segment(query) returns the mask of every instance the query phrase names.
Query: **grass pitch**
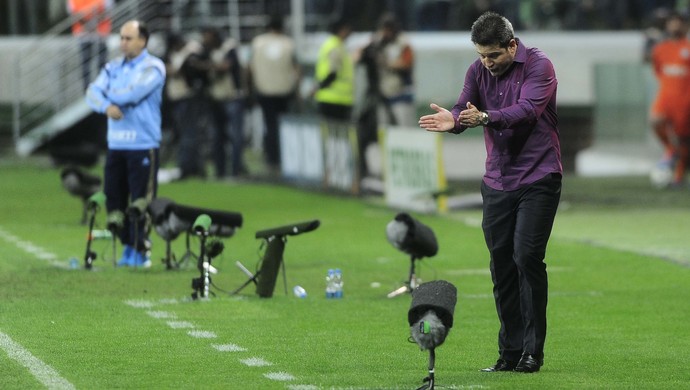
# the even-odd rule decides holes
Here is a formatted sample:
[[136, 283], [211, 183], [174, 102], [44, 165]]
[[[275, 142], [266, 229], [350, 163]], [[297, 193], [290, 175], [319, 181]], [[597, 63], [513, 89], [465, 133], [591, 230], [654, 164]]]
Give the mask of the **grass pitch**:
[[[418, 387], [426, 373], [428, 355], [408, 340], [409, 295], [388, 299], [385, 294], [401, 285], [408, 273], [409, 259], [386, 241], [384, 228], [396, 213], [372, 201], [266, 184], [188, 181], [161, 186], [159, 195], [187, 205], [242, 212], [245, 226], [225, 242], [225, 251], [213, 264], [221, 271], [214, 279], [216, 297], [203, 301], [190, 301], [191, 279], [199, 275], [194, 266], [171, 272], [163, 267], [164, 244], [154, 233], [154, 266], [149, 269], [114, 269], [108, 241], [98, 241], [93, 245], [99, 256], [92, 271], [70, 270], [69, 257], [84, 258], [86, 227], [79, 224], [80, 202], [61, 189], [58, 169], [37, 162], [4, 163], [0, 167], [0, 334], [0, 387], [7, 389], [58, 388], [216, 389], [410, 389]], [[562, 203], [547, 254], [550, 283], [549, 328], [544, 369], [536, 375], [478, 373], [497, 359], [496, 335], [498, 328], [478, 210], [458, 210], [443, 216], [414, 215], [434, 230], [439, 242], [439, 255], [421, 261], [417, 271], [423, 280], [446, 279], [458, 287], [455, 325], [444, 344], [437, 349], [436, 376], [438, 387], [454, 389], [475, 388], [499, 389], [530, 388], [561, 389], [690, 388], [686, 361], [690, 343], [687, 325], [690, 321], [690, 245], [690, 200], [687, 191], [663, 192], [650, 189], [646, 178], [588, 179], [565, 177]], [[287, 289], [301, 284], [309, 295], [302, 300], [284, 292], [281, 274], [272, 299], [259, 299], [250, 285], [235, 296], [225, 293], [238, 287], [247, 279], [233, 264], [238, 260], [254, 270], [261, 256], [260, 241], [253, 238], [257, 230], [317, 218], [322, 225], [313, 232], [288, 238], [285, 254]], [[343, 268], [346, 296], [341, 300], [328, 300], [323, 296], [326, 269]], [[455, 183], [459, 191], [475, 192], [478, 183]], [[185, 252], [183, 236], [174, 242], [173, 251], [179, 256]], [[192, 240], [192, 249], [198, 252], [198, 241]], [[104, 214], [96, 220], [103, 226]]]

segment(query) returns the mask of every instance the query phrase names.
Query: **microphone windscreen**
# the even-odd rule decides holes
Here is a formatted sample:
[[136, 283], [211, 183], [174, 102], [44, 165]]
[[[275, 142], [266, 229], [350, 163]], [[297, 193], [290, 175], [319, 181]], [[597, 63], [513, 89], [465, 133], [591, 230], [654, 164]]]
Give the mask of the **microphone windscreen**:
[[241, 213], [226, 211], [212, 210], [210, 209], [176, 204], [174, 208], [175, 213], [177, 214], [179, 218], [191, 221], [195, 220], [200, 214], [207, 214], [212, 220], [214, 225], [225, 225], [233, 228], [242, 226], [243, 222], [243, 218]]
[[124, 226], [124, 221], [125, 217], [121, 210], [114, 210], [108, 214], [107, 219], [107, 229], [112, 232], [119, 232]]
[[412, 337], [422, 350], [432, 349], [438, 347], [444, 342], [449, 330], [433, 310], [429, 310], [418, 320], [410, 325], [410, 329]]
[[141, 218], [145, 215], [148, 205], [148, 201], [143, 197], [137, 199], [131, 203], [127, 210], [127, 214], [135, 218]]
[[457, 300], [457, 288], [452, 284], [443, 280], [437, 280], [420, 284], [417, 288], [412, 291], [412, 300], [410, 308], [408, 312], [408, 321], [410, 325], [419, 321], [428, 310], [433, 310], [447, 328], [452, 328], [453, 324], [454, 311]]
[[101, 180], [100, 177], [92, 175], [79, 168], [74, 166], [64, 168], [61, 172], [61, 177], [63, 184], [68, 191], [72, 193], [73, 191], [79, 194], [81, 194], [86, 191], [96, 192], [101, 184]]
[[181, 219], [173, 212], [170, 212], [167, 217], [160, 220], [154, 221], [153, 227], [158, 234], [162, 238], [167, 241], [171, 241], [178, 237], [182, 233], [189, 230], [193, 224], [189, 221]]
[[212, 259], [216, 257], [222, 253], [224, 249], [224, 244], [221, 240], [216, 238], [212, 238], [207, 241], [205, 247], [206, 255]]
[[90, 198], [89, 196], [88, 202], [87, 204], [89, 209], [96, 209], [105, 205], [106, 199], [106, 195], [102, 192], [101, 191], [94, 193]]
[[147, 209], [149, 213], [154, 224], [159, 224], [166, 220], [172, 211], [174, 206], [175, 205], [173, 201], [167, 198], [161, 197], [152, 200], [149, 204]]
[[196, 219], [193, 225], [193, 229], [197, 234], [207, 232], [212, 222], [211, 218], [209, 215], [205, 214], [200, 214]]
[[62, 175], [62, 183], [65, 189], [72, 194], [77, 194], [81, 186], [81, 182], [77, 174], [71, 172]]
[[386, 233], [388, 241], [396, 248], [403, 251], [402, 245], [409, 229], [406, 223], [395, 219], [387, 224], [386, 229]]
[[436, 237], [431, 228], [415, 219], [407, 213], [399, 213], [395, 218], [395, 220], [405, 224], [408, 228], [407, 233], [401, 245], [401, 250], [415, 257], [431, 257], [436, 255], [438, 251], [438, 246]]

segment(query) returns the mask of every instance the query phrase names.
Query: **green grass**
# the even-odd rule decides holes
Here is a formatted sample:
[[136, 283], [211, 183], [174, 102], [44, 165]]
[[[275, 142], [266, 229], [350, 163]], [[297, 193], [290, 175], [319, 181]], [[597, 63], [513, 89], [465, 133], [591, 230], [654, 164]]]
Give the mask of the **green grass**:
[[[190, 301], [191, 281], [198, 273], [193, 267], [167, 272], [161, 262], [164, 244], [154, 233], [154, 266], [149, 270], [114, 269], [107, 242], [94, 243], [99, 256], [92, 272], [66, 269], [69, 257], [83, 258], [86, 228], [78, 224], [81, 204], [60, 187], [58, 170], [32, 161], [0, 164], [0, 229], [24, 241], [16, 244], [0, 237], [0, 330], [79, 389], [129, 388], [294, 389], [415, 389], [426, 374], [427, 354], [408, 341], [407, 313], [410, 297], [384, 297], [407, 277], [409, 260], [386, 241], [385, 226], [395, 214], [376, 199], [357, 199], [267, 184], [188, 181], [161, 186], [160, 194], [183, 204], [242, 212], [245, 226], [226, 242], [225, 252], [213, 263], [220, 271], [213, 283], [226, 290], [236, 289], [247, 279], [233, 264], [238, 259], [253, 270], [260, 257], [260, 241], [253, 237], [257, 230], [317, 218], [322, 222], [316, 231], [289, 238], [284, 255], [289, 289], [298, 284], [308, 290], [306, 300], [284, 294], [281, 274], [272, 299], [257, 298], [251, 285], [234, 297], [215, 289], [217, 296], [205, 301]], [[443, 216], [415, 215], [435, 230], [440, 248], [438, 256], [420, 261], [418, 269], [423, 280], [446, 279], [459, 288], [454, 328], [437, 352], [436, 379], [443, 388], [650, 389], [690, 388], [690, 373], [685, 362], [690, 345], [687, 325], [690, 321], [690, 250], [684, 238], [690, 236], [688, 193], [652, 191], [644, 178], [592, 179], [566, 178], [562, 204], [546, 258], [550, 272], [549, 332], [544, 370], [535, 375], [479, 373], [478, 369], [495, 362], [498, 324], [492, 299], [487, 256], [478, 222], [481, 216], [479, 210], [458, 210]], [[44, 388], [28, 369], [0, 351], [0, 382], [3, 389]], [[342, 267], [345, 279], [345, 299], [325, 300], [323, 292], [326, 269]], [[189, 337], [188, 329], [169, 326], [170, 321], [193, 324], [195, 330], [215, 333], [216, 339]], [[283, 382], [266, 378], [269, 373], [287, 373], [295, 379]], [[220, 352], [211, 345], [241, 346], [246, 351]], [[461, 192], [476, 190], [475, 182], [454, 183]], [[36, 247], [56, 256], [54, 261], [35, 256]], [[176, 255], [184, 252], [183, 236], [173, 243]], [[268, 361], [271, 366], [247, 366], [243, 360]]]

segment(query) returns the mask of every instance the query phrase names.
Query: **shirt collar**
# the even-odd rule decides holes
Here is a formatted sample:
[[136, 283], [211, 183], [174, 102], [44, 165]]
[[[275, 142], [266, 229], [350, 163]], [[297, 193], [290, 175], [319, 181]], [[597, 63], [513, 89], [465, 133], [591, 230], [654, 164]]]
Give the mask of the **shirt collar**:
[[133, 59], [128, 61], [126, 58], [123, 58], [123, 65], [135, 66], [136, 65], [141, 62], [144, 58], [148, 56], [148, 52], [146, 48], [144, 48], [140, 54], [141, 55], [139, 55]]
[[527, 52], [526, 48], [519, 39], [516, 38], [518, 45], [515, 57], [514, 58], [514, 62], [518, 62], [522, 63], [526, 62], [527, 58]]

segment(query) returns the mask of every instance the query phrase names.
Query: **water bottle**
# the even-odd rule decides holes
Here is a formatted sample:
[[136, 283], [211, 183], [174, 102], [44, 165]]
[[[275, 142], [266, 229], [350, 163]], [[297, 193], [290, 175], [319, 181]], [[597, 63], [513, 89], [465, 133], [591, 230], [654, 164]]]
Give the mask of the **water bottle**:
[[333, 281], [334, 293], [334, 297], [337, 298], [342, 298], [343, 296], [343, 282], [342, 273], [341, 269], [335, 269], [334, 274]]
[[79, 267], [79, 262], [77, 258], [73, 257], [72, 256], [69, 260], [69, 265], [70, 269], [78, 269]]
[[295, 296], [296, 297], [301, 298], [305, 298], [307, 295], [306, 290], [301, 286], [297, 285], [293, 288], [293, 292]]
[[335, 287], [334, 283], [335, 275], [335, 270], [333, 269], [329, 269], [327, 273], [326, 280], [326, 298], [331, 299], [331, 298], [335, 298]]
[[103, 229], [97, 230], [99, 229], [94, 229], [91, 234], [91, 239], [93, 240], [106, 239], [111, 239], [112, 237], [112, 233], [108, 230]]

